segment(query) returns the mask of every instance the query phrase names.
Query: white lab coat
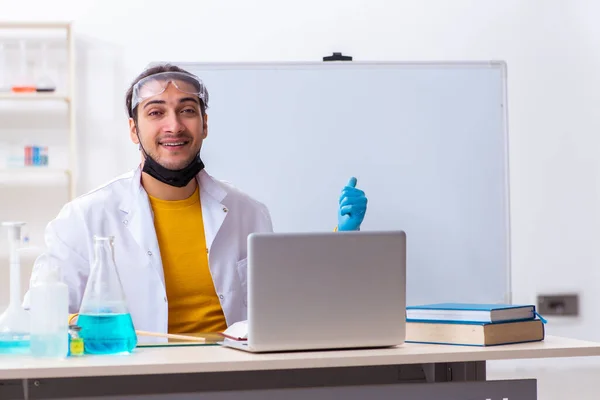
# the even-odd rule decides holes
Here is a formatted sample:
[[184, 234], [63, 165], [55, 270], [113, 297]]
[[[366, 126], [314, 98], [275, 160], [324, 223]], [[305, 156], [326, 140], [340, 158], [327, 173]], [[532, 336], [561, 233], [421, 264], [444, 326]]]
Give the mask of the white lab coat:
[[[136, 329], [167, 333], [168, 327], [168, 306], [161, 257], [154, 226], [152, 209], [147, 195], [141, 184], [141, 171], [139, 167], [133, 171], [117, 178], [105, 185], [66, 204], [55, 219], [48, 224], [45, 237], [49, 256], [61, 268], [63, 280], [69, 286], [69, 308], [72, 313], [78, 313], [94, 256], [93, 235], [114, 236], [115, 261], [121, 280], [128, 308]], [[199, 185], [210, 271], [228, 326], [247, 317], [247, 237], [251, 232], [272, 232], [272, 222], [266, 206], [226, 183], [216, 180], [203, 170], [197, 176]], [[37, 272], [34, 267], [32, 282], [36, 279]], [[25, 307], [29, 301], [26, 295]]]

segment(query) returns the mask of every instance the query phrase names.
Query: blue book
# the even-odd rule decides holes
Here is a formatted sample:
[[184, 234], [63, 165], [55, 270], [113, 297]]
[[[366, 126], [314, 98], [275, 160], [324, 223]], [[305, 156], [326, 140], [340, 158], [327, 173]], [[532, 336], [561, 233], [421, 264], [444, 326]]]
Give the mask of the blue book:
[[407, 321], [440, 321], [464, 323], [468, 322], [475, 323], [493, 323], [514, 321], [533, 320], [537, 315], [535, 305], [486, 304], [456, 303], [438, 303], [436, 304], [431, 304], [412, 306], [406, 307], [406, 315]]

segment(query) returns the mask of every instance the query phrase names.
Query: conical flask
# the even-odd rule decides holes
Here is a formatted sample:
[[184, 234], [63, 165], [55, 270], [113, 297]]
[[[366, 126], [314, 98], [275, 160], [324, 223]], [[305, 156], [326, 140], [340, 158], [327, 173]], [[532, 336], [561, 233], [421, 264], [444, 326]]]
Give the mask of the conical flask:
[[94, 236], [94, 259], [84, 294], [78, 318], [78, 324], [81, 328], [81, 336], [84, 342], [84, 352], [90, 354], [115, 354], [131, 352], [137, 344], [137, 338], [131, 317], [127, 308], [125, 297], [114, 259], [114, 236], [104, 237]]

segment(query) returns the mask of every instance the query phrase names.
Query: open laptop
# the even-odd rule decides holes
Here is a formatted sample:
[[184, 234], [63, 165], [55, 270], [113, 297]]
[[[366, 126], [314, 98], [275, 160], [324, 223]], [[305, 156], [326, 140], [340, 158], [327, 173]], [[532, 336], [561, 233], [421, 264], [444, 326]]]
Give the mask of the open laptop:
[[328, 349], [385, 347], [403, 344], [405, 337], [406, 275], [406, 237], [403, 231], [371, 232], [352, 231], [348, 232], [302, 233], [255, 233], [248, 236], [248, 320], [232, 327], [236, 337], [247, 337], [246, 341], [224, 339], [223, 345], [252, 352], [265, 352]]

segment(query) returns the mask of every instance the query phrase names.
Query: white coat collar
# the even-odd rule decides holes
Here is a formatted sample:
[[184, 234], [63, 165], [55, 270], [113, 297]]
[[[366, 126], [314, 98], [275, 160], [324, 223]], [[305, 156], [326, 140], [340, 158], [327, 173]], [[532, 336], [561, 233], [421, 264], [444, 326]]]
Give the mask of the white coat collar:
[[[123, 198], [120, 204], [120, 210], [127, 214], [131, 214], [135, 213], [136, 209], [139, 205], [140, 196], [144, 198], [144, 200], [148, 201], [148, 197], [141, 183], [141, 166], [138, 166], [132, 173], [129, 193], [130, 195]], [[226, 197], [227, 193], [214, 179], [203, 169], [197, 174], [196, 179], [199, 185], [201, 193], [203, 191], [219, 203]]]
[[217, 202], [221, 202], [226, 197], [227, 193], [220, 184], [215, 181], [213, 177], [212, 177], [203, 169], [197, 174], [196, 178], [198, 182], [200, 189], [205, 191], [214, 198]]

